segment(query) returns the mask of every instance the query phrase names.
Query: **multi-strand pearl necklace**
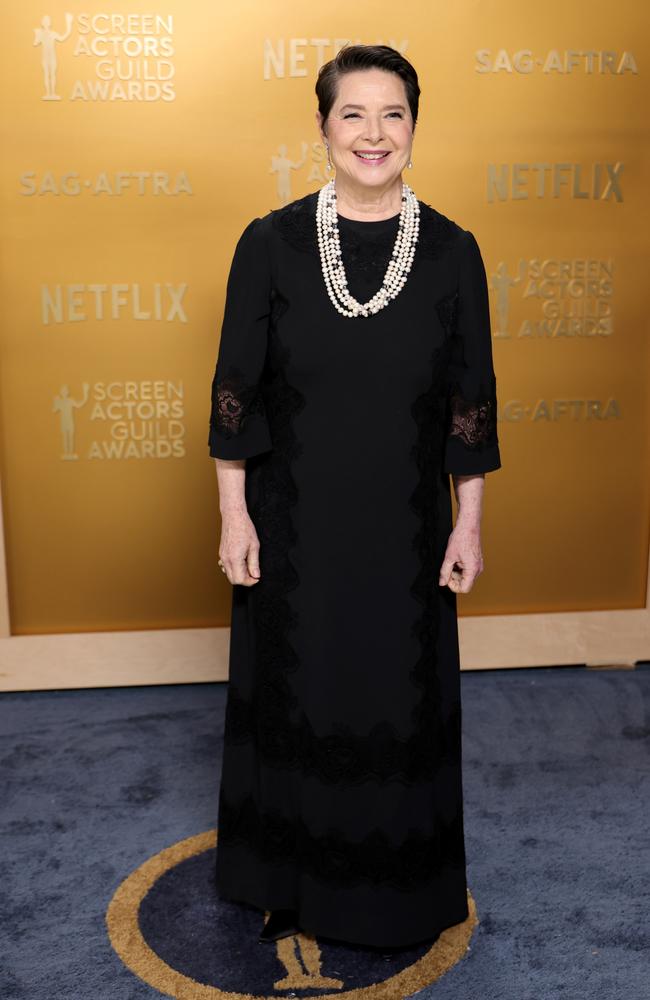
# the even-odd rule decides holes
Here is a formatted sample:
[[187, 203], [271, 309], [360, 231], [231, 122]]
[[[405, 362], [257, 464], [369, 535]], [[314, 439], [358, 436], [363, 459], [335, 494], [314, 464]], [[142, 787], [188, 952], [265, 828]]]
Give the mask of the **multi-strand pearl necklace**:
[[404, 181], [402, 185], [402, 203], [397, 234], [391, 258], [386, 270], [382, 284], [378, 292], [365, 303], [360, 303], [350, 294], [341, 253], [338, 223], [337, 198], [333, 177], [319, 191], [316, 214], [318, 243], [323, 274], [329, 297], [337, 310], [343, 315], [351, 317], [372, 315], [383, 308], [397, 295], [405, 283], [411, 268], [418, 239], [420, 207], [413, 190]]

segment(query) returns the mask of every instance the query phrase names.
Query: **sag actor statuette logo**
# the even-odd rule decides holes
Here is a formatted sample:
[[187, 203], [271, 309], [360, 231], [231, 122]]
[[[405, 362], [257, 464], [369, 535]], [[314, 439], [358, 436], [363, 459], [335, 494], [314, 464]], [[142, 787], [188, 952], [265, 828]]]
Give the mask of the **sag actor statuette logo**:
[[[500, 339], [516, 339], [530, 342], [541, 339], [558, 341], [576, 339], [586, 340], [612, 336], [614, 332], [614, 258], [555, 256], [550, 254], [544, 257], [520, 258], [516, 274], [511, 275], [506, 261], [500, 260], [492, 273], [488, 273], [489, 288], [494, 292], [494, 313], [493, 336]], [[524, 305], [527, 313], [514, 324], [510, 318], [512, 290], [518, 286], [519, 292], [518, 315]]]
[[[44, 89], [41, 98], [46, 101], [74, 100], [103, 102], [112, 101], [172, 101], [176, 98], [174, 83], [175, 74], [173, 36], [173, 16], [153, 13], [80, 13], [76, 15], [68, 12], [64, 14], [65, 27], [63, 31], [55, 30], [50, 15], [44, 15], [39, 26], [34, 29], [33, 45], [40, 47]], [[63, 68], [59, 75], [58, 53], [66, 53]], [[71, 59], [79, 60], [76, 66]]]
[[305, 932], [261, 946], [256, 939], [262, 924], [262, 911], [218, 898], [214, 883], [214, 867], [218, 830], [212, 829], [177, 842], [147, 858], [117, 886], [104, 917], [111, 946], [126, 967], [136, 976], [166, 996], [186, 1000], [278, 1000], [281, 996], [301, 1000], [324, 1000], [333, 996], [343, 1000], [392, 1000], [410, 996], [440, 979], [470, 953], [470, 940], [479, 923], [475, 901], [467, 890], [468, 914], [466, 920], [443, 931], [436, 940], [396, 950], [385, 956], [381, 949], [357, 947]]
[[309, 143], [301, 140], [301, 159], [293, 160], [288, 154], [288, 147], [286, 143], [280, 144], [277, 148], [277, 153], [271, 155], [271, 165], [268, 173], [276, 174], [276, 192], [278, 205], [282, 207], [290, 203], [296, 197], [292, 189], [292, 171], [299, 171], [306, 168], [300, 175], [300, 181], [308, 185], [315, 183], [321, 187], [332, 175], [333, 168], [328, 165], [325, 147], [320, 141]]
[[[103, 460], [181, 458], [185, 456], [184, 395], [183, 383], [166, 380], [83, 383], [81, 397], [72, 396], [68, 385], [64, 383], [53, 399], [52, 413], [59, 413], [62, 460], [95, 459]], [[76, 411], [81, 411], [90, 423], [90, 434], [85, 426], [82, 433], [83, 445], [80, 455], [75, 442], [76, 432]]]

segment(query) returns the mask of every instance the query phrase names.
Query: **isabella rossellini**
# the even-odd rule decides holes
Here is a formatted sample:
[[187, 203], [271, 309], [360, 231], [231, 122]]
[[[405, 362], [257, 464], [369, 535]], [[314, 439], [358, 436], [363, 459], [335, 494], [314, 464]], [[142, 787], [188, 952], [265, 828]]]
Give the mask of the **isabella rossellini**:
[[[237, 243], [230, 270], [211, 400], [209, 452], [216, 460], [222, 528], [218, 563], [233, 586], [229, 669], [215, 877], [221, 897], [259, 907], [261, 942], [303, 931], [366, 946], [400, 947], [431, 939], [468, 916], [461, 773], [461, 712], [456, 595], [468, 592], [483, 568], [480, 534], [485, 473], [501, 468], [486, 273], [475, 235], [419, 199], [402, 176], [412, 165], [420, 89], [415, 69], [399, 52], [387, 46], [348, 45], [319, 70], [317, 124], [332, 176], [320, 189], [248, 222]], [[459, 504], [452, 524], [451, 484]]]

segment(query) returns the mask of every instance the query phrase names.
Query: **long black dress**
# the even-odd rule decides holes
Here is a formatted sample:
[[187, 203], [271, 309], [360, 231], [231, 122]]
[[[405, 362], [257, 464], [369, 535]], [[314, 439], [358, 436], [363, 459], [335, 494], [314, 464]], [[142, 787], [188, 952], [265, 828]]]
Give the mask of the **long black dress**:
[[[456, 595], [437, 581], [452, 523], [450, 473], [477, 474], [500, 468], [487, 284], [481, 253], [473, 234], [421, 201], [420, 236], [411, 273], [399, 294], [386, 308], [366, 318], [342, 317], [328, 298], [319, 260], [315, 220], [317, 191], [246, 225], [232, 260], [212, 395], [209, 454], [222, 459], [246, 458], [246, 502], [260, 541], [260, 583], [233, 586], [229, 681], [219, 804], [216, 885], [220, 896], [267, 909], [296, 908], [304, 930], [363, 946], [403, 946], [430, 938], [468, 916], [461, 773], [461, 710]], [[379, 289], [397, 231], [398, 217], [366, 223], [339, 217], [342, 253], [351, 293], [364, 302]]]

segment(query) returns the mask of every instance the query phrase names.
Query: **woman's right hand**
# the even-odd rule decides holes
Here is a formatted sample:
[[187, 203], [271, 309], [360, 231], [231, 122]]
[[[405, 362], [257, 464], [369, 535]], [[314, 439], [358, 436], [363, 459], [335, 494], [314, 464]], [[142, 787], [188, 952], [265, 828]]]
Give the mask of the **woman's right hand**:
[[230, 583], [251, 586], [259, 582], [260, 577], [259, 556], [260, 544], [255, 527], [247, 511], [243, 510], [222, 514], [222, 530], [219, 548], [219, 560]]

